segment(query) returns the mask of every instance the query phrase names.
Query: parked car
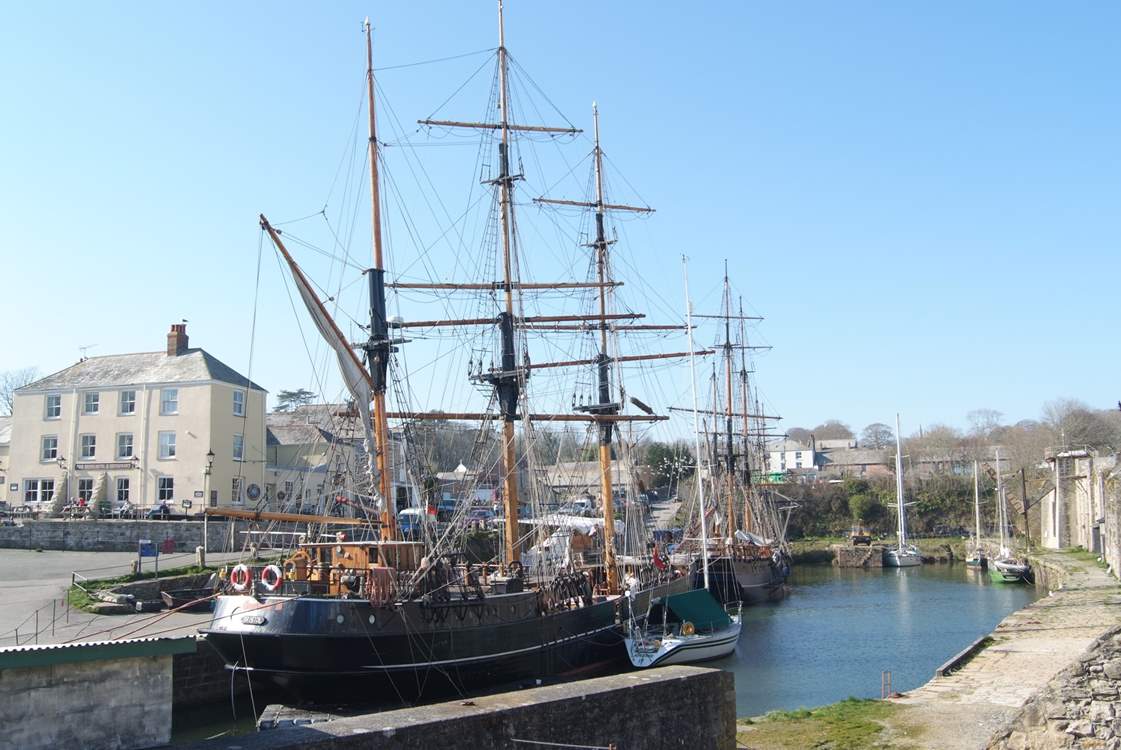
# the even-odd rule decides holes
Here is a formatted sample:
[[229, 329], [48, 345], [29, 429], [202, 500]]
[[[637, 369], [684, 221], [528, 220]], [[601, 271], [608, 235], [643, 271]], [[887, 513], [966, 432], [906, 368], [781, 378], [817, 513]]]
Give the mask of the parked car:
[[449, 522], [456, 511], [458, 507], [458, 501], [454, 499], [443, 499], [438, 502], [437, 509], [437, 518], [439, 522], [444, 523]]
[[495, 520], [495, 515], [492, 510], [484, 508], [475, 508], [470, 511], [467, 516], [467, 522], [470, 524], [478, 524], [484, 526], [490, 525]]
[[397, 517], [398, 528], [404, 538], [416, 538], [420, 536], [427, 519], [425, 508], [409, 507], [398, 512]]

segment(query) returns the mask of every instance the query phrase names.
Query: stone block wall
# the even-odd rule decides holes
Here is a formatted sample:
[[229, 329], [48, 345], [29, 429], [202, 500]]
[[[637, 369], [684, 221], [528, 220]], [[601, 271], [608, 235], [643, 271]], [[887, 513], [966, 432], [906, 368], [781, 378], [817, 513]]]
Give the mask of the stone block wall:
[[164, 745], [170, 740], [171, 716], [172, 656], [147, 656], [133, 658], [81, 662], [44, 666], [0, 670], [0, 747], [33, 750], [40, 748], [82, 748], [90, 750], [126, 750]]
[[231, 682], [230, 671], [225, 669], [224, 662], [217, 652], [203, 639], [199, 639], [197, 653], [176, 654], [173, 658], [172, 676], [173, 684], [173, 703], [176, 708], [214, 703], [229, 699], [231, 691], [237, 696], [247, 692], [248, 685], [243, 674], [239, 675]]
[[833, 564], [838, 567], [857, 568], [880, 568], [883, 564], [882, 560], [884, 549], [882, 545], [855, 546], [851, 545], [839, 544], [832, 547], [834, 555]]
[[987, 747], [991, 750], [1053, 750], [1058, 748], [1113, 750], [1121, 750], [1121, 626], [1111, 629], [1102, 635], [1080, 656], [1079, 660], [1062, 671], [1041, 691], [1027, 702], [1013, 718], [994, 735]]
[[438, 704], [345, 718], [304, 727], [275, 729], [225, 740], [212, 740], [187, 746], [195, 750], [223, 750], [235, 745], [242, 750], [278, 750], [285, 748], [347, 750], [429, 750], [433, 748], [473, 748], [493, 750], [521, 750], [535, 746], [532, 741], [580, 746], [606, 746], [613, 743], [619, 750], [664, 750], [686, 748], [732, 750], [736, 747], [734, 677], [724, 670], [673, 666]]
[[[174, 521], [84, 520], [79, 521], [59, 520], [37, 521], [26, 521], [17, 526], [0, 526], [0, 548], [84, 551], [136, 551], [139, 539], [150, 539], [159, 546], [169, 540], [174, 544], [176, 553], [191, 552], [202, 545], [203, 521]], [[227, 549], [230, 530], [228, 521], [207, 521], [208, 550]], [[235, 533], [234, 542], [240, 546], [244, 536]], [[246, 530], [245, 524], [237, 524], [234, 532]]]

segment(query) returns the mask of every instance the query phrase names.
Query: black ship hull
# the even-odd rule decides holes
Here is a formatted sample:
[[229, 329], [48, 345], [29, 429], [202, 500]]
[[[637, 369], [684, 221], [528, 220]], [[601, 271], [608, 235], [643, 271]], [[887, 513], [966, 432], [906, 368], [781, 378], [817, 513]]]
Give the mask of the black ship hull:
[[[402, 703], [479, 691], [511, 683], [562, 678], [582, 673], [624, 669], [628, 664], [620, 626], [627, 616], [627, 597], [597, 598], [591, 604], [540, 614], [536, 591], [438, 603], [410, 601], [379, 605], [360, 599], [229, 596], [218, 597], [212, 625], [201, 632], [231, 668], [281, 690], [285, 697], [298, 702]], [[635, 610], [645, 612], [649, 598], [688, 590], [691, 578], [684, 576], [642, 590], [634, 599]]]
[[[749, 605], [779, 601], [786, 596], [786, 582], [789, 572], [789, 565], [783, 561], [771, 558], [739, 559], [721, 557], [709, 561], [710, 590], [722, 604], [739, 601]], [[703, 573], [698, 572], [694, 575], [698, 581], [702, 580]]]

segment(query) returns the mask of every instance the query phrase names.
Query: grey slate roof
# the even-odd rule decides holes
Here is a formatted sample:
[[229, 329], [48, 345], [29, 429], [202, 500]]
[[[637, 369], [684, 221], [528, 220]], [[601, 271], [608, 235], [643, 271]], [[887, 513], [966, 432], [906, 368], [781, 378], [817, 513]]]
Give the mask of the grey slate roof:
[[36, 391], [75, 388], [114, 387], [152, 383], [175, 383], [213, 380], [263, 391], [261, 386], [252, 382], [202, 349], [194, 348], [176, 356], [169, 356], [165, 351], [92, 357], [23, 387], [20, 391]]
[[266, 415], [266, 440], [268, 445], [304, 445], [325, 442], [348, 441], [361, 441], [364, 437], [364, 432], [357, 417], [340, 416], [347, 413], [349, 407], [345, 404], [309, 404], [295, 409], [289, 412], [271, 412]]

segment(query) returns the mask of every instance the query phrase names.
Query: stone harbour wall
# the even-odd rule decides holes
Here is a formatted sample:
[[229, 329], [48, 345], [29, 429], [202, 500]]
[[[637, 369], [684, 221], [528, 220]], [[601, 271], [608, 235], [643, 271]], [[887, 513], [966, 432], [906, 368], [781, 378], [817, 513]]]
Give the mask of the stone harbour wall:
[[[150, 539], [158, 545], [174, 545], [174, 553], [192, 552], [203, 543], [203, 521], [67, 520], [24, 521], [17, 526], [0, 526], [0, 548], [81, 551], [117, 551], [136, 552], [139, 539]], [[206, 523], [209, 550], [227, 549], [230, 531], [229, 521], [212, 521]], [[239, 548], [244, 538], [239, 532], [234, 538], [235, 548]], [[244, 531], [247, 527], [238, 522], [234, 532]]]
[[855, 568], [882, 568], [884, 547], [880, 545], [857, 546], [842, 544], [832, 545], [834, 557], [833, 564], [838, 567]]
[[245, 694], [249, 687], [243, 673], [231, 680], [231, 671], [225, 669], [224, 662], [215, 649], [200, 637], [196, 653], [174, 654], [172, 670], [172, 700], [175, 708], [208, 704], [230, 699], [231, 692], [235, 695]]
[[455, 701], [350, 717], [306, 726], [275, 729], [242, 736], [205, 741], [186, 746], [180, 750], [278, 750], [285, 748], [308, 750], [429, 750], [433, 748], [467, 748], [512, 750], [561, 744], [578, 747], [615, 745], [620, 750], [664, 750], [684, 748], [732, 750], [736, 747], [734, 677], [723, 670], [681, 666], [673, 666]]
[[1096, 639], [1080, 658], [1053, 678], [1044, 689], [1030, 699], [994, 737], [988, 745], [989, 750], [1050, 750], [1059, 748], [1121, 750], [1121, 625], [1109, 630]]
[[126, 750], [164, 745], [170, 740], [171, 716], [172, 656], [141, 657], [0, 670], [0, 747], [27, 750], [62, 748], [82, 748], [90, 750]]

